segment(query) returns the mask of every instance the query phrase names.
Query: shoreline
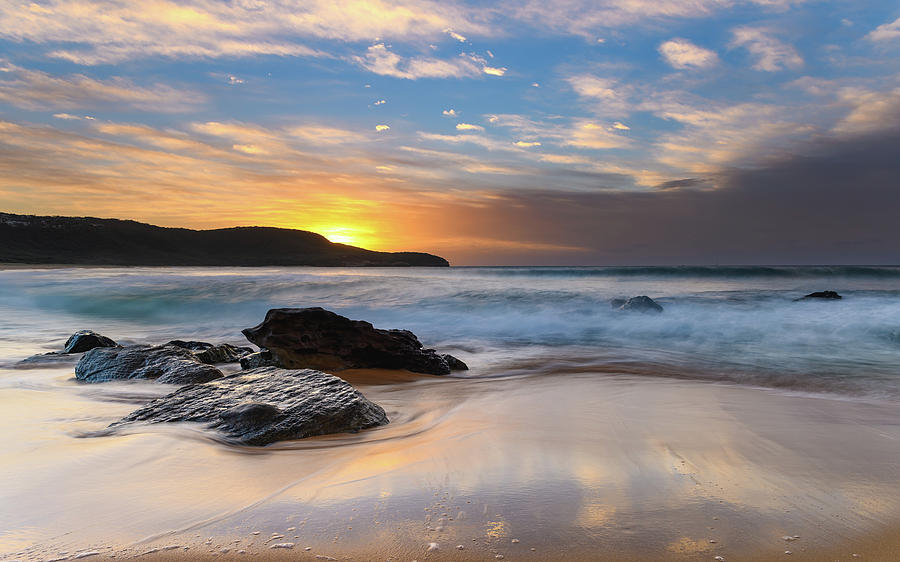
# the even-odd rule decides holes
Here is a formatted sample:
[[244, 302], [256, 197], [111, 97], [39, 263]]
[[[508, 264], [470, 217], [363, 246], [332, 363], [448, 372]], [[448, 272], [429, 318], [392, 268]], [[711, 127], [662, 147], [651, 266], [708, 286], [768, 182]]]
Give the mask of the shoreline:
[[[47, 559], [65, 551], [69, 557], [92, 549], [121, 558], [141, 555], [157, 559], [238, 558], [249, 554], [265, 560], [298, 559], [487, 560], [499, 554], [513, 560], [611, 559], [736, 560], [891, 560], [900, 542], [900, 500], [895, 492], [900, 467], [896, 463], [900, 421], [895, 405], [833, 400], [730, 385], [588, 373], [504, 379], [428, 377], [399, 372], [359, 370], [343, 372], [368, 398], [384, 406], [393, 422], [374, 431], [308, 439], [254, 450], [221, 445], [191, 427], [149, 427], [110, 437], [75, 439], [52, 428], [49, 438], [82, 453], [47, 457], [52, 474], [70, 474], [70, 485], [47, 490], [60, 477], [30, 479], [23, 471], [35, 461], [4, 467], [2, 477], [19, 479], [24, 489], [70, 506], [77, 497], [81, 518], [53, 512], [38, 496], [16, 502], [42, 527], [23, 559]], [[134, 392], [140, 385], [78, 386], [75, 402], [87, 400], [100, 410], [97, 420], [76, 423], [80, 430], [93, 430], [132, 406], [114, 401], [119, 392]], [[62, 369], [28, 371], [48, 385], [45, 392], [72, 391]], [[263, 540], [280, 533], [277, 542], [295, 542], [294, 549], [272, 550]], [[91, 531], [76, 522], [86, 515], [92, 522]], [[177, 544], [190, 550], [156, 550]], [[68, 421], [43, 421], [61, 429]], [[783, 541], [782, 536], [800, 535], [797, 541]], [[122, 519], [130, 523], [111, 532]]]

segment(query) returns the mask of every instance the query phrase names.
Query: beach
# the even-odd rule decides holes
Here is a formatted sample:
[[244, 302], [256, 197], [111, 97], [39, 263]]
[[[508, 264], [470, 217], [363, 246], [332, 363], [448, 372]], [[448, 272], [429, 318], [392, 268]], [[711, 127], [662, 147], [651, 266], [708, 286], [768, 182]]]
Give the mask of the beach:
[[[747, 275], [590, 274], [569, 270], [341, 270], [89, 269], [72, 270], [7, 270], [0, 273], [5, 321], [0, 336], [0, 392], [3, 457], [0, 467], [0, 556], [7, 559], [258, 557], [266, 559], [439, 560], [701, 560], [892, 560], [900, 556], [900, 411], [897, 407], [898, 348], [890, 329], [900, 327], [894, 269]], [[72, 378], [74, 361], [21, 367], [17, 360], [54, 349], [75, 329], [91, 328], [130, 342], [159, 342], [180, 336], [241, 343], [239, 330], [258, 322], [267, 307], [325, 305], [382, 326], [410, 328], [427, 344], [454, 352], [471, 366], [468, 372], [440, 377], [394, 371], [360, 370], [336, 372], [386, 411], [392, 423], [378, 428], [256, 447], [235, 446], [200, 426], [185, 424], [139, 425], [110, 433], [106, 426], [173, 388], [148, 382], [79, 383]], [[667, 308], [661, 315], [622, 316], [609, 308], [610, 297], [649, 293]], [[833, 288], [845, 294], [842, 302], [792, 302], [807, 288]]]

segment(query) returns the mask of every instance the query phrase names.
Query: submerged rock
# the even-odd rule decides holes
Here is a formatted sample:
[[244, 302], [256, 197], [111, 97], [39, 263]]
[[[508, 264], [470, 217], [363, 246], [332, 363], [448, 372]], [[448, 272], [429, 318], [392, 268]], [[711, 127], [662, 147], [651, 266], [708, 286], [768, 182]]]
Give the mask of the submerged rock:
[[648, 296], [637, 296], [628, 299], [618, 307], [618, 310], [629, 311], [660, 313], [665, 309]]
[[383, 409], [367, 399], [350, 385], [337, 377], [316, 370], [289, 370], [272, 367], [266, 367], [246, 371], [205, 383], [186, 386], [166, 396], [157, 399], [116, 422], [111, 427], [134, 422], [201, 422], [218, 431], [229, 439], [242, 444], [259, 446], [278, 441], [335, 433], [352, 432], [385, 424], [389, 421]]
[[206, 342], [192, 341], [172, 340], [167, 344], [193, 351], [198, 360], [204, 363], [211, 364], [230, 363], [237, 362], [243, 357], [253, 353], [253, 349], [249, 347], [240, 347], [225, 343], [217, 345]]
[[804, 300], [813, 299], [838, 300], [843, 297], [834, 291], [828, 290], [826, 291], [813, 292], [795, 300], [795, 302]]
[[90, 330], [82, 330], [75, 333], [66, 340], [64, 347], [64, 353], [76, 353], [85, 352], [98, 347], [115, 347], [119, 344], [107, 337]]
[[271, 352], [277, 365], [288, 368], [310, 368], [332, 370], [363, 368], [405, 369], [410, 371], [438, 375], [448, 374], [453, 370], [447, 357], [451, 357], [453, 363], [458, 369], [466, 368], [464, 363], [451, 356], [439, 355], [432, 349], [425, 349], [413, 333], [406, 330], [392, 330], [376, 329], [368, 322], [348, 319], [328, 310], [317, 308], [282, 308], [269, 310], [263, 322], [257, 326], [242, 331], [249, 341]]
[[59, 352], [49, 352], [41, 354], [33, 355], [15, 363], [11, 366], [18, 368], [24, 369], [31, 368], [38, 368], [45, 367], [49, 365], [64, 364], [71, 364], [76, 362], [80, 358], [76, 355]]
[[250, 369], [271, 366], [277, 366], [273, 355], [267, 350], [263, 349], [258, 352], [249, 354], [241, 357], [240, 362], [242, 369]]
[[136, 345], [132, 346], [111, 348], [96, 348], [87, 352], [76, 365], [75, 374], [77, 379], [87, 382], [101, 382], [125, 379], [154, 379], [159, 383], [181, 384], [200, 383], [218, 379], [224, 375], [216, 368], [202, 362], [189, 350], [172, 345], [160, 346]]

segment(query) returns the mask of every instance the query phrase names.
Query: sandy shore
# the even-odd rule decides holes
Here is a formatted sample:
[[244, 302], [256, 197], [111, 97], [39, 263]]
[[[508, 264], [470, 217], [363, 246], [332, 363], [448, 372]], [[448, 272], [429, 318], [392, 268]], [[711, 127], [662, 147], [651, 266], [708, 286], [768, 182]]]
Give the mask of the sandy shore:
[[0, 550], [5, 559], [41, 560], [81, 555], [188, 559], [255, 556], [262, 559], [447, 560], [573, 560], [714, 560], [895, 560], [900, 552], [900, 413], [895, 404], [839, 400], [719, 384], [590, 373], [494, 379], [454, 379], [375, 371], [345, 372], [346, 378], [386, 409], [393, 423], [373, 431], [278, 444], [261, 450], [220, 444], [198, 428], [155, 426], [113, 436], [89, 437], [143, 401], [166, 390], [150, 384], [77, 385], [59, 368], [0, 372], [3, 427], [16, 427], [3, 438]]

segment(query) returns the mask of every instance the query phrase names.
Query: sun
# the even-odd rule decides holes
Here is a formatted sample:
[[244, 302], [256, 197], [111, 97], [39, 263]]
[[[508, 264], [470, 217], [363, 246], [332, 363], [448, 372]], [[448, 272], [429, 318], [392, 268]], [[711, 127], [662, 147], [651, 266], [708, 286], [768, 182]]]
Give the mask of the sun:
[[350, 245], [361, 245], [363, 242], [364, 234], [360, 230], [348, 227], [327, 227], [325, 228], [319, 229], [319, 233], [326, 237], [331, 242]]

